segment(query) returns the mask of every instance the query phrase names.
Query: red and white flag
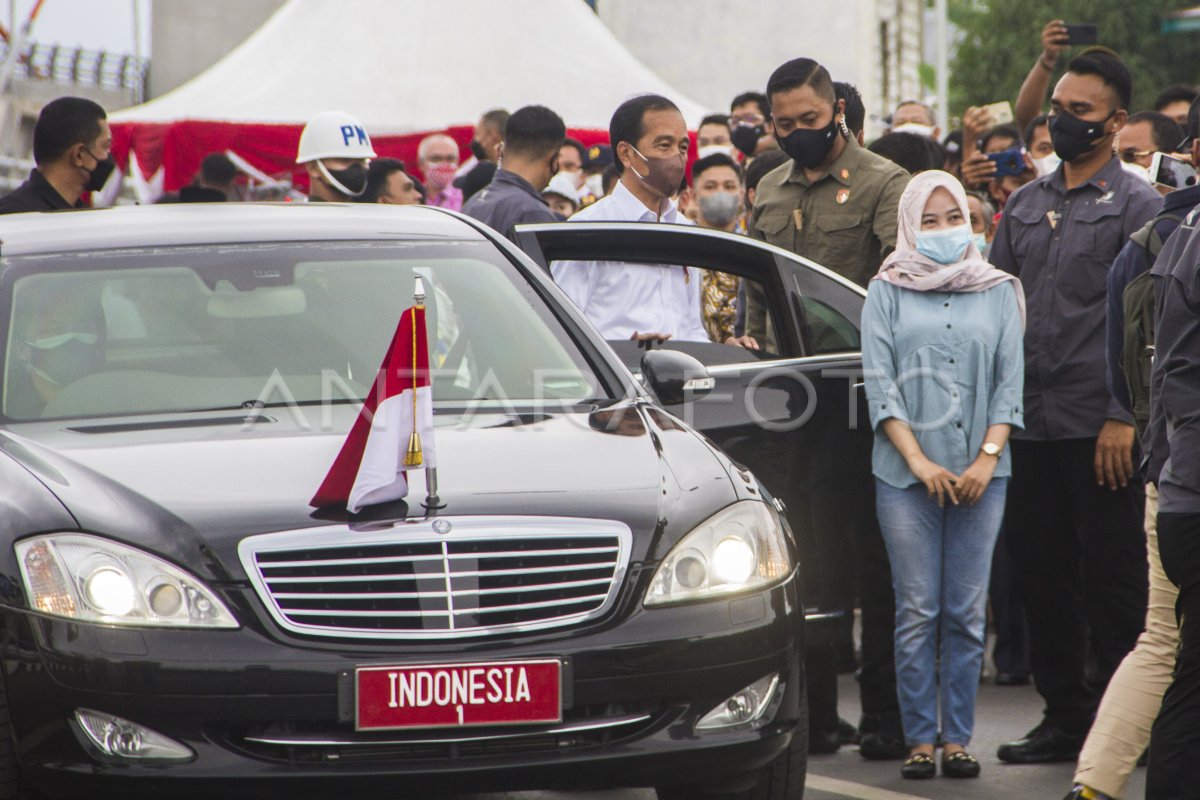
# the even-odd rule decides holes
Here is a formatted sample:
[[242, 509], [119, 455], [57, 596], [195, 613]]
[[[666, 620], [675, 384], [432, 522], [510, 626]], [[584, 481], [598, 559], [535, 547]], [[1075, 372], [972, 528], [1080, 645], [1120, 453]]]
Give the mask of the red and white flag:
[[408, 494], [407, 469], [436, 468], [433, 429], [433, 415], [423, 291], [418, 288], [418, 304], [403, 312], [397, 330], [377, 376], [374, 386], [329, 472], [309, 504], [316, 508], [343, 503], [352, 514], [367, 506], [403, 498]]

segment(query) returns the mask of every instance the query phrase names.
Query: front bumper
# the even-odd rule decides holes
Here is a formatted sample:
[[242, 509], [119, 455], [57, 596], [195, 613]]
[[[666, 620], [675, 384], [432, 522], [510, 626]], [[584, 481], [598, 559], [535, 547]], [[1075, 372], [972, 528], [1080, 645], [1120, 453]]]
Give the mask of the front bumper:
[[[2, 611], [4, 680], [22, 779], [48, 796], [217, 796], [394, 797], [406, 791], [470, 791], [536, 788], [572, 789], [740, 781], [786, 750], [799, 720], [803, 687], [801, 612], [793, 579], [771, 590], [744, 598], [659, 609], [634, 608], [587, 628], [484, 641], [373, 644], [319, 641], [286, 636], [258, 614], [246, 619], [252, 599], [242, 596], [243, 628], [235, 631], [130, 630], [72, 623], [6, 608]], [[536, 727], [357, 732], [345, 718], [345, 676], [359, 666], [549, 658], [564, 660], [564, 723]], [[188, 762], [155, 763], [108, 760], [87, 747], [70, 722], [76, 708], [89, 708], [123, 717], [186, 744], [197, 756]], [[782, 700], [766, 724], [757, 729], [697, 734], [695, 722], [742, 687], [777, 672], [783, 685]]]

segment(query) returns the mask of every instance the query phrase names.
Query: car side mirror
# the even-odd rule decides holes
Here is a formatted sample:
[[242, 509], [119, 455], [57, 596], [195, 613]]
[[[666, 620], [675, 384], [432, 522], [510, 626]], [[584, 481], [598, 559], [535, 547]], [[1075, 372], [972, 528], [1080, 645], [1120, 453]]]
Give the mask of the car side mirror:
[[693, 401], [710, 393], [715, 386], [715, 382], [704, 365], [692, 356], [676, 351], [659, 349], [647, 352], [641, 359], [640, 368], [645, 382], [663, 405], [669, 406]]

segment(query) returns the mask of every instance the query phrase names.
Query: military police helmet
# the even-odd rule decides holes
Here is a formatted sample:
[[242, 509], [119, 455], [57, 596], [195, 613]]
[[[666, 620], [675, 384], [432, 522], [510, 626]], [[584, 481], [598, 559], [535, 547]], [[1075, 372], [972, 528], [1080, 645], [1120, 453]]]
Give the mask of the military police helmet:
[[305, 126], [300, 137], [296, 162], [300, 164], [327, 158], [368, 159], [377, 157], [369, 137], [359, 121], [350, 114], [339, 111], [328, 111], [315, 115]]

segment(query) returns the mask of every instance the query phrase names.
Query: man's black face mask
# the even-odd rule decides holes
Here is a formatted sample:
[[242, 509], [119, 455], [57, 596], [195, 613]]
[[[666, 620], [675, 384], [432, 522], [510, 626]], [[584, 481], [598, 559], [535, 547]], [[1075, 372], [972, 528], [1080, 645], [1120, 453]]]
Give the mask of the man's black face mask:
[[89, 171], [89, 178], [84, 187], [84, 191], [94, 192], [99, 191], [105, 186], [109, 178], [115, 169], [115, 162], [111, 153], [103, 160], [96, 157], [90, 150], [85, 148], [86, 152], [96, 161], [96, 165]]
[[731, 141], [734, 146], [747, 157], [753, 156], [759, 141], [766, 133], [765, 125], [761, 124], [753, 126], [742, 123], [734, 127], [731, 133]]
[[1116, 114], [1115, 108], [1101, 121], [1087, 121], [1065, 111], [1060, 111], [1049, 117], [1048, 126], [1055, 152], [1063, 161], [1069, 162], [1096, 149], [1098, 140], [1108, 136], [1104, 131], [1104, 124]]

